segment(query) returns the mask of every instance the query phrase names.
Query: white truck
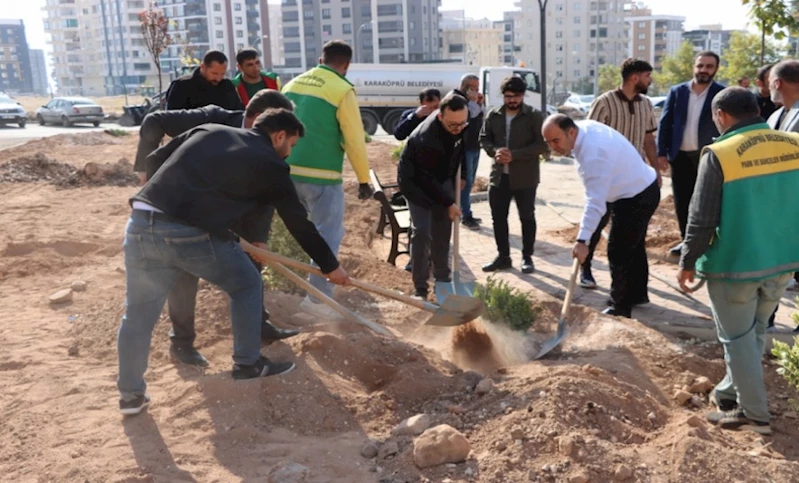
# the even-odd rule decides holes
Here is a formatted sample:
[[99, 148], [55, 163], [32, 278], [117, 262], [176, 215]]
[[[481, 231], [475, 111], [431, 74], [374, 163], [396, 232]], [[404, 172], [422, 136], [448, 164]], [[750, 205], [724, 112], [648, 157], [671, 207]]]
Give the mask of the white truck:
[[517, 76], [525, 80], [527, 87], [525, 103], [537, 109], [541, 107], [541, 94], [538, 74], [532, 70], [521, 67], [480, 67], [444, 63], [440, 64], [351, 64], [346, 77], [355, 86], [365, 131], [372, 136], [380, 125], [388, 134], [392, 134], [404, 110], [418, 107], [420, 91], [427, 88], [435, 88], [440, 90], [442, 96], [459, 86], [461, 77], [469, 72], [476, 75], [480, 78], [480, 91], [484, 96], [487, 108], [492, 108], [503, 104], [503, 97], [499, 89], [501, 81], [511, 75]]

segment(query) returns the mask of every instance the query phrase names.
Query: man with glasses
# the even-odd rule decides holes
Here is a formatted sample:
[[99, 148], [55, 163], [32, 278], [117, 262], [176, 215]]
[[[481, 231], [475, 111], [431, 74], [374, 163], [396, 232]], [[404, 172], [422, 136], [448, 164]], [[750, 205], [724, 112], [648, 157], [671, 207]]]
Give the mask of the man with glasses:
[[[452, 224], [461, 214], [461, 210], [455, 203], [454, 195], [456, 172], [464, 163], [463, 131], [469, 125], [467, 99], [451, 92], [442, 99], [439, 110], [428, 117], [408, 138], [401, 155], [398, 170], [398, 183], [401, 191], [408, 201], [413, 227], [411, 247], [412, 277], [415, 289], [413, 296], [427, 300], [431, 258], [436, 281], [450, 281], [449, 248]], [[460, 189], [464, 186], [465, 169], [461, 169]]]
[[490, 111], [480, 133], [480, 143], [486, 153], [494, 159], [490, 178], [489, 199], [498, 254], [494, 260], [481, 268], [485, 273], [512, 267], [510, 255], [508, 217], [511, 199], [515, 200], [521, 222], [523, 247], [521, 268], [523, 273], [534, 273], [534, 264], [532, 260], [536, 235], [535, 204], [536, 192], [540, 177], [540, 156], [548, 151], [541, 133], [544, 114], [523, 103], [527, 85], [521, 78], [514, 76], [505, 79], [500, 86], [505, 104]]

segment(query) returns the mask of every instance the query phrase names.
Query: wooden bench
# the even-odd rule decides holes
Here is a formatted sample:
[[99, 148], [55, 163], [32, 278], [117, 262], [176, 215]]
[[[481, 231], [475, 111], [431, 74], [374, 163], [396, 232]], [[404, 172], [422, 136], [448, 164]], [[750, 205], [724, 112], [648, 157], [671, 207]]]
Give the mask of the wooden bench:
[[401, 254], [410, 254], [409, 249], [403, 250], [399, 250], [399, 243], [400, 235], [406, 234], [408, 242], [406, 246], [410, 248], [411, 228], [410, 212], [408, 206], [396, 206], [391, 204], [385, 190], [398, 188], [397, 184], [384, 185], [380, 183], [379, 179], [374, 171], [370, 169], [370, 177], [374, 190], [373, 198], [379, 201], [381, 210], [376, 227], [376, 233], [383, 236], [386, 226], [391, 226], [391, 247], [388, 258], [388, 262], [395, 266], [397, 256]]

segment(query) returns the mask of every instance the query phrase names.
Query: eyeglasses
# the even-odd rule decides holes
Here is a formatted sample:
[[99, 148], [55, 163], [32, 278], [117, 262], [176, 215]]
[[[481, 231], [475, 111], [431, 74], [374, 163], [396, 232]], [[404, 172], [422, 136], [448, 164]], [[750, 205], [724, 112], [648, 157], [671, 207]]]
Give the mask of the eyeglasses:
[[469, 124], [469, 122], [465, 121], [461, 123], [453, 123], [447, 122], [445, 121], [444, 123], [446, 127], [450, 130], [454, 130], [466, 128]]
[[519, 94], [513, 93], [515, 94], [504, 94], [503, 97], [505, 99], [515, 99], [522, 98], [523, 96], [523, 94]]

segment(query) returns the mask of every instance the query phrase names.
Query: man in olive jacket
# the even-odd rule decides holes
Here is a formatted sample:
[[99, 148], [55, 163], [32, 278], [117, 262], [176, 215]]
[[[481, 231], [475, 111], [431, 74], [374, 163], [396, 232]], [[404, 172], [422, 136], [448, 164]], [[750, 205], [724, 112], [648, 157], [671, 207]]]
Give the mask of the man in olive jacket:
[[523, 253], [521, 269], [523, 273], [531, 273], [535, 270], [532, 258], [536, 233], [535, 208], [535, 196], [540, 177], [540, 156], [549, 150], [541, 134], [544, 114], [523, 103], [526, 85], [521, 78], [513, 76], [505, 79], [501, 85], [505, 105], [489, 111], [480, 135], [480, 145], [494, 160], [492, 167], [489, 192], [489, 201], [492, 213], [494, 233], [498, 255], [493, 261], [483, 266], [483, 271], [488, 272], [511, 268], [512, 264], [510, 256], [508, 218], [511, 198], [515, 200], [522, 225]]

